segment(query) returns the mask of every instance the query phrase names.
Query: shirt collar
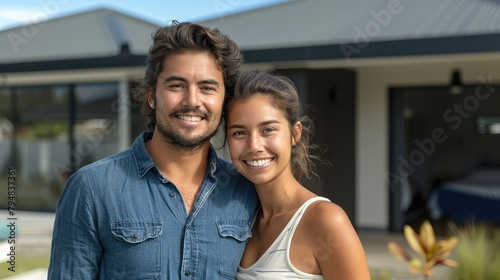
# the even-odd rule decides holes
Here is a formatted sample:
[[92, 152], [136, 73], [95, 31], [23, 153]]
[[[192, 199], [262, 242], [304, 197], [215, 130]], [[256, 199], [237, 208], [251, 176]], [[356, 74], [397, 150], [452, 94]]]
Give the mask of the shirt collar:
[[[144, 132], [137, 138], [132, 145], [132, 149], [135, 157], [139, 178], [143, 177], [151, 168], [155, 167], [155, 163], [153, 161], [146, 148], [145, 143], [151, 139], [154, 133], [151, 132]], [[215, 178], [215, 173], [217, 169], [217, 165], [218, 157], [216, 152], [212, 145], [210, 145], [209, 154], [209, 160], [208, 171], [213, 178]]]
[[136, 138], [136, 139], [132, 145], [132, 149], [135, 157], [139, 178], [143, 177], [146, 173], [148, 171], [155, 166], [155, 165], [151, 157], [147, 151], [145, 143], [152, 138], [153, 134], [152, 132], [143, 132], [140, 136]]

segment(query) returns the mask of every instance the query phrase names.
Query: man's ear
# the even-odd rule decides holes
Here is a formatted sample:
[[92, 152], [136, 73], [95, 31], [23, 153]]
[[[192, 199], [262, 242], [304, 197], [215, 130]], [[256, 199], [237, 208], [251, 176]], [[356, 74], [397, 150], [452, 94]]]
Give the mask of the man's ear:
[[154, 101], [155, 97], [154, 99], [154, 90], [152, 89], [147, 89], [146, 92], [147, 101], [150, 107], [154, 109], [155, 106]]
[[296, 146], [297, 144], [300, 140], [302, 132], [303, 126], [302, 128], [302, 123], [299, 121], [298, 121], [293, 125], [292, 130], [292, 146]]

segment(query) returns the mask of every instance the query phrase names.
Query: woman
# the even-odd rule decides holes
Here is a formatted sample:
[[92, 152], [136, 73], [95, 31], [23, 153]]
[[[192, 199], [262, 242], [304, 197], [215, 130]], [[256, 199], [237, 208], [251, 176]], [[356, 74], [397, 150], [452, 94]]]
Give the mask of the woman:
[[252, 72], [243, 75], [237, 83], [235, 96], [229, 100], [226, 115], [227, 142], [233, 163], [239, 172], [254, 183], [261, 202], [261, 208], [254, 220], [251, 238], [248, 242], [240, 263], [236, 279], [353, 279], [357, 280], [370, 279], [365, 253], [356, 232], [344, 211], [337, 205], [305, 188], [299, 181], [304, 177], [309, 178], [313, 176], [311, 161], [309, 140], [311, 128], [309, 120], [302, 112], [297, 92], [292, 82], [285, 77], [262, 72]]

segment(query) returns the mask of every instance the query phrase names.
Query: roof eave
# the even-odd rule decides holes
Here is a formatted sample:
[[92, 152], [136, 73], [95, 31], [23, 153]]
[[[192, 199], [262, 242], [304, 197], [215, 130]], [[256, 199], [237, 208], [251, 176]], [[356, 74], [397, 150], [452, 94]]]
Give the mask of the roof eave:
[[479, 35], [448, 37], [430, 38], [388, 41], [370, 42], [365, 42], [362, 44], [334, 44], [318, 46], [311, 46], [280, 48], [256, 49], [243, 50], [245, 62], [250, 63], [260, 63], [310, 60], [343, 59], [349, 60], [363, 58], [400, 57], [430, 55], [457, 54], [496, 52], [500, 49], [500, 34], [488, 34], [486, 35]]
[[143, 67], [146, 59], [146, 55], [137, 55], [131, 54], [127, 51], [125, 51], [116, 56], [106, 57], [84, 58], [76, 59], [60, 60], [42, 61], [30, 62], [16, 63], [0, 64], [0, 73], [38, 72], [45, 71], [85, 69], [113, 68], [118, 67]]

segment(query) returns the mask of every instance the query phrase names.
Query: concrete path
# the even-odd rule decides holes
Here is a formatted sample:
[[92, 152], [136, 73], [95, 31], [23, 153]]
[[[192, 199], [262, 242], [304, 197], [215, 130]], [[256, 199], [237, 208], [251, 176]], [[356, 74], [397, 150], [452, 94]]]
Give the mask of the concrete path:
[[47, 280], [47, 269], [41, 268], [34, 270], [16, 275], [11, 277], [3, 278], [3, 280]]
[[[27, 212], [19, 211], [16, 212], [18, 231], [16, 238], [16, 245], [16, 255], [43, 256], [49, 256], [51, 239], [54, 220], [54, 213]], [[393, 275], [408, 275], [408, 267], [407, 263], [396, 260], [387, 249], [387, 244], [389, 240], [396, 241], [406, 247], [406, 242], [402, 234], [389, 233], [381, 231], [360, 231], [359, 235], [367, 256], [367, 260], [371, 271], [378, 274], [388, 270]], [[47, 279], [47, 273], [46, 269], [37, 269], [27, 273], [20, 274], [4, 279], [13, 280], [19, 280], [28, 279], [30, 280]], [[449, 268], [445, 267], [437, 267], [434, 271], [434, 276], [429, 279], [446, 279], [445, 275], [449, 273]], [[0, 260], [4, 261], [8, 247], [4, 246], [0, 242]], [[0, 226], [4, 226], [1, 221], [3, 221], [7, 224], [8, 219], [7, 210], [0, 212]]]

